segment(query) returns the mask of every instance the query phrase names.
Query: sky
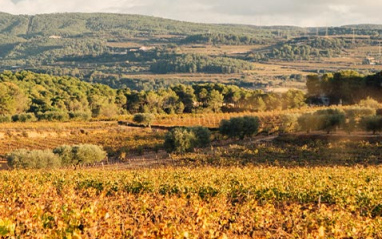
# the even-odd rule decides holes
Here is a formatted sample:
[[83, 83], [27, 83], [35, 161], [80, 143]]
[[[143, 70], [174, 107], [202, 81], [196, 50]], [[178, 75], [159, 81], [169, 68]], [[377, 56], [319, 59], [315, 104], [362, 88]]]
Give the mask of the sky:
[[379, 13], [382, 8], [382, 0], [336, 0], [90, 0], [0, 0], [0, 11], [15, 14], [27, 14], [31, 15], [44, 13], [71, 12], [103, 12], [135, 14], [154, 16], [184, 21], [208, 23], [229, 23], [259, 25], [290, 25], [307, 27], [324, 26], [338, 26], [350, 24], [382, 24], [382, 14]]

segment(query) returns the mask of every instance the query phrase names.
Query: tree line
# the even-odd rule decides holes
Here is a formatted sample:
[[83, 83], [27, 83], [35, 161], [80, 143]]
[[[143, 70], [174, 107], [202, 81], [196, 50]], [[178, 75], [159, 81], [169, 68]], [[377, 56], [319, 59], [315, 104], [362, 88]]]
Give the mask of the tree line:
[[309, 75], [307, 78], [308, 97], [310, 102], [315, 103], [319, 103], [320, 97], [323, 95], [328, 98], [331, 104], [336, 104], [340, 103], [347, 104], [356, 104], [361, 100], [370, 97], [378, 101], [382, 101], [382, 72], [365, 76], [355, 71], [343, 71], [335, 73], [329, 73], [321, 75]]
[[322, 57], [331, 57], [340, 55], [344, 50], [353, 46], [352, 44], [343, 39], [337, 38], [327, 38], [317, 37], [311, 38], [305, 37], [301, 37], [288, 41], [284, 43], [280, 43], [274, 46], [267, 52], [252, 52], [247, 55], [247, 58], [256, 61], [262, 61], [270, 59], [285, 60], [303, 60], [316, 59]]
[[57, 77], [44, 74], [38, 74], [26, 71], [14, 73], [5, 70], [0, 76], [0, 114], [7, 119], [7, 116], [13, 115], [12, 119], [15, 121], [34, 121], [36, 116], [42, 119], [67, 118], [61, 114], [76, 117], [87, 115], [95, 117], [102, 116], [111, 116], [117, 114], [122, 110], [126, 100], [125, 96], [107, 86], [99, 84], [90, 84], [73, 77]]
[[73, 77], [61, 76], [53, 76], [45, 74], [40, 74], [24, 71], [13, 73], [5, 70], [0, 76], [0, 121], [4, 122], [8, 121], [65, 120], [72, 119], [85, 120], [91, 117], [111, 117], [119, 114], [132, 113], [159, 113], [170, 114], [179, 113], [235, 111], [261, 111], [283, 109], [297, 108], [305, 105], [305, 97], [303, 92], [296, 90], [291, 90], [281, 95], [273, 93], [265, 93], [260, 90], [250, 90], [231, 85], [217, 84], [201, 84], [187, 85], [179, 84], [157, 90], [143, 91], [130, 90], [129, 88], [116, 90], [101, 84], [90, 84]]
[[180, 84], [171, 86], [167, 89], [160, 89], [156, 91], [137, 91], [125, 90], [125, 94], [127, 99], [126, 110], [130, 113], [165, 113], [169, 114], [176, 113], [191, 113], [214, 112], [258, 112], [270, 110], [276, 110], [297, 108], [305, 106], [305, 96], [303, 92], [298, 90], [290, 90], [282, 94], [272, 93], [265, 93], [261, 90], [250, 90], [231, 85], [216, 84], [210, 83], [187, 85]]
[[203, 55], [191, 54], [183, 54], [185, 55], [178, 56], [174, 55], [170, 58], [157, 61], [151, 64], [150, 71], [154, 73], [164, 74], [169, 73], [221, 73], [225, 74], [234, 73], [238, 73], [242, 72], [246, 70], [252, 70], [254, 66], [250, 63], [242, 60], [224, 57], [211, 57]]
[[218, 44], [225, 45], [244, 45], [261, 44], [265, 43], [259, 37], [255, 37], [250, 35], [242, 35], [214, 33], [206, 33], [204, 34], [200, 34], [190, 35], [181, 41], [182, 44], [205, 44], [220, 45]]

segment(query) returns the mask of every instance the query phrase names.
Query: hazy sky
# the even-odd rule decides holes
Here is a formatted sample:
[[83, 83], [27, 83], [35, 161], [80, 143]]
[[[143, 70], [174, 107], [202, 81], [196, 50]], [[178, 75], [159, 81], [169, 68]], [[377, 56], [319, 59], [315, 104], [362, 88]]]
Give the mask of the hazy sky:
[[0, 0], [0, 11], [16, 14], [30, 14], [64, 12], [106, 12], [139, 14], [163, 17], [172, 19], [196, 22], [217, 23], [236, 23], [260, 25], [287, 25], [310, 26], [334, 26], [359, 23], [367, 23], [382, 24], [382, 15], [380, 12], [382, 8], [382, 0], [90, 0]]

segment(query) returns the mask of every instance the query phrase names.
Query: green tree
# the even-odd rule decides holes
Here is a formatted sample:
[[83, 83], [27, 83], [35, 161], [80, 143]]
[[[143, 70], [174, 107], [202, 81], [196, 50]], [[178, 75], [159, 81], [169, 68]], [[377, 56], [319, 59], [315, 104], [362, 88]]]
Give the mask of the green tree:
[[285, 115], [281, 115], [281, 122], [280, 131], [284, 133], [288, 133], [293, 132], [298, 129], [298, 121], [299, 115], [297, 114], [283, 114]]
[[196, 144], [195, 146], [200, 148], [207, 147], [211, 142], [211, 133], [209, 129], [205, 127], [199, 126], [195, 126], [197, 127], [193, 127], [187, 128], [192, 132], [193, 132], [196, 138]]
[[209, 108], [214, 112], [220, 112], [221, 110], [222, 104], [223, 106], [224, 97], [220, 92], [216, 90], [212, 90], [209, 95], [208, 98], [208, 108]]
[[29, 106], [29, 101], [27, 97], [24, 93], [16, 84], [9, 82], [4, 82], [0, 83], [0, 115], [13, 114], [21, 113], [25, 111]]
[[360, 123], [365, 131], [371, 131], [375, 136], [376, 132], [381, 132], [382, 130], [382, 116], [369, 116], [361, 119], [361, 123]]
[[309, 113], [305, 113], [307, 114], [304, 114], [299, 117], [298, 118], [298, 123], [300, 130], [306, 131], [307, 133], [311, 133], [310, 132], [318, 129], [318, 123], [319, 125], [318, 119], [316, 115]]
[[34, 150], [18, 149], [6, 155], [7, 160], [9, 167], [16, 169], [36, 169], [53, 168], [57, 168], [61, 166], [61, 162], [60, 158], [55, 155], [52, 151], [48, 150]]
[[220, 122], [219, 131], [222, 135], [228, 136], [230, 138], [236, 138], [243, 139], [246, 137], [250, 137], [257, 133], [258, 131], [259, 125], [259, 121], [258, 117], [249, 116], [245, 116], [243, 117], [235, 117], [228, 120], [223, 120]]
[[79, 145], [68, 146], [66, 145], [60, 146], [54, 149], [53, 152], [60, 157], [61, 161], [65, 166], [72, 165], [76, 166], [93, 163], [101, 161], [107, 157], [107, 153], [100, 146], [88, 144], [83, 144]]
[[141, 124], [147, 127], [151, 127], [151, 123], [155, 120], [155, 116], [153, 114], [145, 113], [138, 113], [140, 114], [135, 114], [133, 118], [133, 121], [139, 124]]
[[320, 95], [321, 93], [321, 86], [320, 79], [318, 75], [308, 75], [306, 84], [308, 91], [308, 95], [311, 96], [315, 97]]
[[167, 152], [171, 152], [182, 153], [189, 152], [193, 150], [197, 144], [197, 139], [194, 133], [195, 132], [193, 132], [186, 128], [174, 128], [165, 135], [165, 138], [164, 147]]
[[211, 133], [209, 129], [201, 126], [195, 127], [178, 127], [173, 129], [166, 134], [165, 137], [164, 147], [167, 152], [171, 152], [182, 153], [193, 151], [195, 147], [201, 148], [206, 147], [210, 145], [211, 139]]
[[314, 113], [318, 120], [318, 130], [322, 130], [327, 132], [327, 134], [335, 130], [344, 124], [346, 117], [345, 119], [345, 114], [342, 110], [336, 109], [327, 109], [325, 110], [320, 110]]
[[283, 105], [283, 109], [287, 109], [300, 108], [307, 105], [306, 104], [305, 102], [306, 100], [305, 95], [302, 91], [298, 90], [294, 90], [293, 89], [289, 90], [285, 93], [282, 96]]

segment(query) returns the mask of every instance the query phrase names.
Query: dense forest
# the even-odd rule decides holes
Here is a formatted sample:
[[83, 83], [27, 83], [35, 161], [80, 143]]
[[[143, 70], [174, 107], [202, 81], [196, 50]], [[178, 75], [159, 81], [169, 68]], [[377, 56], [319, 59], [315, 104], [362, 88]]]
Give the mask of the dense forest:
[[205, 33], [207, 34], [202, 34], [190, 35], [181, 41], [182, 44], [211, 44], [216, 45], [220, 44], [229, 45], [244, 45], [259, 44], [263, 44], [264, 42], [262, 40], [250, 35], [245, 35], [223, 34], [217, 34]]
[[90, 84], [71, 77], [58, 77], [42, 74], [37, 74], [24, 71], [13, 74], [12, 72], [7, 71], [0, 74], [0, 115], [14, 115], [22, 113], [32, 113], [37, 116], [44, 113], [49, 114], [56, 112], [58, 117], [60, 112], [70, 113], [74, 117], [87, 115], [95, 117], [100, 116], [111, 116], [117, 114], [125, 102], [124, 94], [118, 96], [118, 92], [104, 85], [98, 84]]
[[172, 58], [155, 62], [150, 66], [150, 71], [154, 73], [158, 73], [162, 74], [169, 73], [201, 73], [224, 73], [222, 74], [231, 73], [237, 73], [253, 69], [253, 66], [248, 62], [241, 60], [234, 59], [223, 57], [217, 57], [213, 58], [207, 56], [191, 54], [187, 54], [180, 56], [173, 56]]
[[252, 52], [247, 55], [248, 59], [256, 61], [260, 60], [265, 61], [272, 59], [291, 61], [296, 60], [302, 60], [319, 59], [323, 57], [331, 57], [338, 56], [345, 51], [350, 48], [356, 46], [356, 43], [349, 42], [343, 39], [339, 38], [306, 37], [302, 37], [300, 38], [296, 38], [283, 43], [278, 44], [274, 47], [268, 51], [264, 52]]

